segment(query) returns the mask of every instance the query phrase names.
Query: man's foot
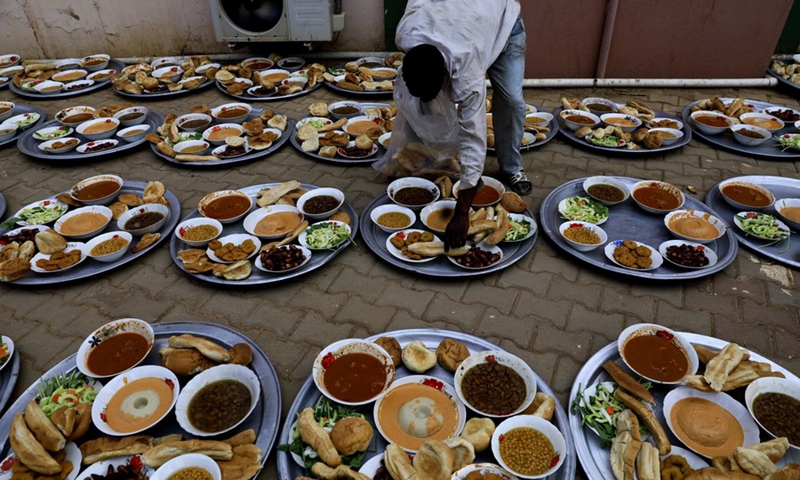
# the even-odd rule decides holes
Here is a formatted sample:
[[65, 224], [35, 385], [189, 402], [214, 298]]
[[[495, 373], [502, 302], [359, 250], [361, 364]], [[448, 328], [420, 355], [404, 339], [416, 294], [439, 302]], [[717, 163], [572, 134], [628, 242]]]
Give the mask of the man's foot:
[[520, 170], [520, 171], [508, 177], [508, 183], [514, 192], [521, 196], [525, 196], [529, 195], [532, 191], [532, 185], [524, 171]]

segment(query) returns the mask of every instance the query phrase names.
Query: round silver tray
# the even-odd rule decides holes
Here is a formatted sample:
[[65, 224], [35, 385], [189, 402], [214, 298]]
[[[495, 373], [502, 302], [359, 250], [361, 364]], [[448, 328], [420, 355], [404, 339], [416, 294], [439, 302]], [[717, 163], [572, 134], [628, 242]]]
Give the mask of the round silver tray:
[[[122, 258], [114, 262], [104, 263], [88, 258], [82, 263], [66, 271], [42, 274], [30, 272], [23, 277], [10, 283], [12, 285], [29, 285], [38, 286], [58, 284], [96, 276], [131, 262], [152, 251], [171, 234], [178, 222], [181, 212], [179, 199], [168, 189], [164, 195], [169, 204], [170, 216], [164, 224], [158, 231], [161, 237], [149, 247], [136, 253], [127, 252]], [[133, 181], [126, 181], [118, 194], [128, 193], [142, 196], [147, 182]], [[106, 232], [117, 231], [116, 220], [112, 220], [101, 233]], [[134, 237], [134, 246], [140, 237]]]
[[[213, 161], [179, 161], [159, 151], [155, 144], [150, 144], [152, 150], [157, 156], [170, 163], [181, 166], [200, 167], [215, 167], [223, 165], [228, 165], [244, 163], [268, 156], [276, 151], [286, 143], [289, 137], [293, 137], [294, 129], [294, 120], [287, 118], [287, 128], [275, 142], [268, 148], [260, 151], [254, 150], [247, 154], [241, 156]], [[254, 108], [248, 117], [247, 121], [257, 118], [264, 109]], [[212, 126], [219, 122], [214, 121], [208, 126]], [[277, 110], [275, 114], [281, 114]]]
[[1, 193], [0, 196], [0, 217], [1, 219], [6, 210], [7, 204], [5, 199], [3, 195]]
[[[325, 86], [331, 90], [332, 90], [348, 97], [365, 98], [384, 98], [393, 96], [393, 91], [355, 91], [342, 88], [331, 82], [324, 81]], [[340, 64], [328, 69], [331, 70], [344, 69], [344, 64]]]
[[[271, 273], [262, 271], [253, 265], [251, 275], [244, 280], [228, 280], [217, 277], [210, 273], [194, 274], [185, 270], [182, 263], [177, 256], [179, 250], [191, 248], [170, 231], [171, 238], [170, 245], [170, 254], [177, 267], [193, 278], [206, 282], [225, 285], [238, 285], [243, 286], [262, 285], [285, 281], [311, 272], [327, 264], [336, 256], [350, 246], [351, 241], [344, 242], [339, 248], [332, 250], [313, 250], [311, 259], [303, 267], [284, 273]], [[354, 239], [358, 231], [359, 221], [357, 212], [346, 200], [340, 209], [349, 215], [351, 219], [351, 235]], [[250, 196], [255, 201], [258, 197], [259, 189], [277, 187], [281, 183], [269, 183], [245, 187], [238, 190]], [[243, 219], [232, 224], [224, 225], [224, 232], [220, 236], [238, 233], [246, 233], [243, 226]], [[201, 217], [197, 209], [194, 209], [180, 221]], [[309, 184], [301, 184], [302, 189], [312, 190], [320, 187]], [[256, 261], [255, 256], [250, 259], [251, 265]], [[317, 222], [309, 220], [310, 224]]]
[[[587, 477], [592, 480], [614, 479], [610, 464], [609, 448], [600, 447], [600, 438], [587, 427], [581, 425], [582, 418], [580, 412], [569, 415], [569, 429], [574, 442], [578, 457]], [[577, 375], [570, 393], [569, 402], [573, 401], [580, 390], [603, 381], [613, 381], [602, 367], [607, 360], [615, 360], [626, 372], [632, 373], [622, 361], [618, 352], [617, 343], [613, 342], [602, 349], [588, 360]], [[668, 428], [662, 410], [664, 396], [671, 390], [667, 386], [655, 384], [651, 391], [656, 401], [654, 412], [669, 438], [672, 445], [682, 445]], [[730, 342], [702, 335], [690, 333], [680, 333], [684, 338], [691, 343], [718, 350], [725, 346]], [[751, 351], [751, 360], [772, 363], [773, 370], [782, 372], [788, 378], [798, 379], [792, 373], [757, 353]], [[800, 452], [796, 449], [788, 449], [784, 460], [796, 462], [800, 461]], [[732, 392], [739, 402], [743, 399], [743, 388]], [[762, 440], [766, 441], [772, 438], [762, 432]], [[633, 374], [634, 378], [638, 378], [637, 374]]]
[[[82, 153], [72, 152], [60, 154], [49, 154], [39, 149], [38, 144], [43, 143], [32, 136], [39, 128], [30, 127], [25, 132], [18, 141], [17, 148], [24, 154], [42, 160], [55, 163], [65, 163], [77, 161], [94, 159], [111, 155], [115, 155], [126, 151], [134, 149], [146, 142], [146, 137], [133, 142], [128, 142], [115, 136], [111, 137], [119, 142], [116, 146], [112, 148], [90, 153]], [[163, 123], [164, 117], [159, 113], [149, 109], [144, 123], [148, 124], [151, 128], [150, 132], [155, 132], [157, 127]], [[81, 145], [90, 142], [82, 135], [75, 132], [71, 136], [81, 140]], [[52, 120], [40, 126], [43, 128], [61, 125], [58, 121]]]
[[[567, 220], [562, 218], [558, 210], [560, 200], [577, 195], [587, 196], [582, 186], [585, 177], [567, 182], [556, 188], [543, 200], [540, 209], [541, 228], [554, 243], [567, 253], [588, 264], [606, 271], [634, 277], [658, 280], [684, 280], [702, 277], [713, 274], [727, 267], [737, 256], [737, 243], [731, 230], [735, 227], [728, 228], [723, 236], [707, 245], [719, 256], [717, 264], [708, 268], [694, 269], [681, 268], [665, 260], [660, 268], [648, 271], [631, 270], [617, 265], [607, 259], [602, 246], [588, 252], [580, 252], [571, 247], [563, 238], [559, 231], [559, 226]], [[674, 238], [664, 224], [664, 216], [646, 212], [637, 205], [631, 197], [623, 203], [610, 207], [608, 221], [599, 226], [608, 233], [608, 241], [628, 239], [644, 243], [657, 250], [661, 243]], [[731, 223], [727, 218], [721, 216], [713, 209], [689, 195], [685, 195], [686, 200], [683, 208], [708, 212], [718, 217], [729, 227]], [[627, 177], [613, 177], [630, 187], [640, 180]]]
[[[798, 232], [793, 233], [790, 238], [776, 246], [763, 246], [767, 241], [747, 236], [737, 227], [733, 223], [734, 216], [742, 210], [729, 206], [722, 196], [718, 183], [709, 189], [705, 198], [706, 204], [720, 214], [721, 219], [732, 225], [731, 230], [740, 244], [753, 251], [785, 265], [800, 269], [800, 243], [797, 238]], [[774, 194], [776, 199], [800, 197], [800, 180], [786, 177], [764, 176], [739, 176], [734, 179], [758, 184], [768, 189]], [[763, 212], [779, 218], [773, 206], [763, 210]], [[786, 242], [790, 242], [788, 250], [781, 254]]]
[[[159, 350], [167, 345], [168, 338], [173, 335], [190, 334], [210, 339], [229, 348], [238, 343], [247, 343], [253, 351], [253, 360], [250, 366], [258, 375], [261, 386], [261, 396], [256, 407], [247, 419], [233, 431], [220, 435], [220, 439], [228, 438], [239, 432], [249, 429], [254, 429], [257, 436], [255, 444], [261, 449], [261, 467], [265, 463], [272, 449], [278, 432], [281, 409], [281, 401], [280, 388], [276, 373], [268, 357], [258, 345], [244, 335], [230, 328], [216, 324], [199, 322], [158, 323], [153, 326], [155, 340], [152, 350], [141, 364], [148, 365], [160, 365]], [[65, 374], [76, 369], [76, 354], [72, 354], [48, 371], [43, 377], [28, 388], [9, 408], [0, 421], [0, 458], [5, 458], [11, 452], [8, 440], [10, 426], [16, 414], [24, 412], [25, 405], [37, 396], [37, 388], [42, 379], [46, 380], [57, 374]], [[187, 435], [177, 423], [172, 413], [158, 424], [142, 433], [156, 437], [180, 432], [187, 440]], [[185, 387], [185, 378], [180, 378]], [[208, 437], [213, 440], [218, 437]]]
[[385, 152], [385, 148], [376, 141], [378, 148], [375, 153], [366, 157], [355, 159], [349, 159], [341, 156], [337, 153], [335, 157], [331, 158], [320, 155], [316, 152], [306, 152], [301, 147], [301, 143], [296, 137], [295, 131], [293, 131], [290, 140], [292, 146], [299, 152], [307, 156], [323, 162], [344, 165], [368, 165], [380, 159]]
[[[401, 269], [418, 274], [441, 278], [472, 277], [479, 276], [502, 270], [514, 264], [530, 252], [536, 242], [539, 232], [538, 225], [534, 234], [526, 240], [517, 242], [502, 242], [497, 245], [503, 252], [503, 257], [501, 261], [484, 269], [475, 270], [462, 268], [455, 265], [445, 258], [437, 258], [431, 261], [423, 263], [406, 262], [397, 258], [387, 250], [386, 244], [389, 234], [380, 229], [371, 219], [371, 212], [377, 207], [392, 203], [385, 192], [368, 204], [361, 214], [362, 232], [362, 237], [370, 250], [385, 261]], [[408, 228], [427, 230], [422, 221], [418, 218], [415, 224]], [[523, 213], [529, 217], [534, 218], [531, 211], [527, 210]]]
[[116, 94], [130, 99], [146, 100], [153, 99], [162, 99], [166, 97], [171, 97], [175, 96], [186, 95], [203, 90], [211, 86], [214, 82], [207, 79], [200, 85], [193, 89], [183, 89], [172, 92], [169, 91], [156, 93], [151, 93], [133, 94], [122, 91], [121, 90], [113, 89]]
[[0, 414], [2, 414], [6, 405], [12, 394], [19, 376], [20, 362], [20, 355], [15, 346], [15, 349], [10, 360], [11, 364], [10, 367], [6, 366], [0, 373]]
[[[559, 122], [554, 121], [555, 117], [550, 123], [549, 127], [550, 131], [546, 133], [546, 137], [544, 140], [521, 146], [520, 151], [525, 151], [532, 150], [538, 148], [551, 141], [557, 134], [561, 128], [560, 127]], [[540, 107], [537, 107], [537, 112], [550, 113], [550, 112]], [[487, 147], [487, 153], [495, 154], [495, 148], [491, 148]]]
[[45, 121], [46, 114], [42, 109], [32, 106], [16, 104], [12, 114], [12, 116], [26, 113], [38, 113], [40, 116], [36, 123], [25, 130], [18, 128], [16, 134], [11, 138], [4, 141], [0, 142], [0, 147], [15, 142], [29, 130], [38, 130]]
[[[383, 336], [394, 337], [402, 347], [415, 340], [421, 340], [428, 348], [435, 349], [443, 339], [450, 338], [462, 342], [473, 353], [488, 350], [503, 350], [502, 348], [483, 339], [464, 333], [439, 329], [410, 329], [383, 333], [367, 338], [368, 341], [374, 341]], [[576, 463], [575, 447], [572, 437], [568, 433], [568, 418], [561, 404], [556, 399], [556, 409], [551, 422], [563, 433], [566, 444], [566, 457], [562, 466], [556, 473], [545, 478], [551, 480], [571, 480], [575, 477]], [[321, 396], [312, 379], [310, 375], [297, 394], [282, 428], [279, 444], [290, 443], [291, 428], [296, 419], [296, 413], [300, 413], [305, 408], [314, 405]], [[289, 452], [277, 451], [278, 472], [281, 479], [292, 479], [306, 474], [303, 468], [295, 462]], [[365, 458], [365, 462], [370, 458], [384, 451], [387, 443], [375, 427], [373, 416], [373, 406], [370, 404], [359, 408], [360, 412], [364, 414], [373, 426], [374, 436]], [[424, 375], [433, 376], [452, 385], [453, 381], [453, 373], [447, 371], [437, 364], [434, 368], [426, 372]], [[556, 398], [554, 392], [541, 378], [534, 370], [538, 390]], [[479, 453], [475, 462], [491, 461], [491, 451]], [[401, 367], [396, 372], [395, 380], [410, 375], [406, 369]]]
[[[38, 100], [54, 100], [78, 96], [93, 92], [105, 88], [111, 84], [110, 78], [100, 82], [96, 82], [91, 86], [81, 89], [73, 91], [44, 95], [37, 92], [32, 92], [24, 90], [15, 86], [11, 80], [9, 80], [10, 88], [15, 94], [28, 98]], [[118, 60], [112, 58], [109, 62], [107, 68], [114, 69], [118, 73], [125, 67], [124, 63]]]
[[[745, 155], [777, 160], [795, 160], [800, 159], [800, 151], [790, 149], [783, 151], [776, 141], [770, 139], [756, 146], [746, 146], [739, 143], [734, 137], [732, 132], [728, 130], [716, 135], [708, 135], [697, 129], [690, 116], [692, 112], [691, 108], [700, 101], [689, 103], [682, 111], [682, 120], [698, 138], [717, 147]], [[745, 104], [752, 104], [758, 112], [766, 108], [778, 106], [770, 103], [750, 100], [745, 100]], [[783, 129], [773, 132], [773, 136], [797, 132], [792, 123], [788, 123]], [[734, 99], [727, 97], [720, 100], [727, 103]]]
[[[616, 148], [599, 146], [589, 143], [582, 138], [578, 138], [574, 134], [566, 125], [564, 120], [560, 114], [564, 109], [559, 107], [554, 110], [553, 114], [559, 125], [562, 137], [572, 143], [580, 147], [605, 152], [610, 155], [624, 157], [632, 157], [636, 158], [647, 155], [663, 153], [678, 149], [689, 143], [692, 138], [692, 131], [688, 128], [688, 124], [684, 119], [684, 127], [682, 130], [684, 136], [675, 143], [669, 146], [664, 146], [654, 149], [641, 148], [640, 150], [630, 150], [624, 147]], [[678, 119], [676, 117], [660, 110], [655, 110], [657, 117]]]
[[[799, 90], [800, 92], [800, 85], [794, 83], [777, 74], [771, 67], [767, 69], [767, 74], [771, 75], [777, 79], [779, 83], [780, 83], [794, 91], [794, 93], [796, 96]], [[782, 57], [774, 59], [788, 64], [792, 64], [796, 63], [792, 57]]]
[[279, 95], [276, 93], [269, 96], [257, 96], [251, 95], [245, 90], [242, 95], [236, 95], [229, 93], [224, 85], [215, 80], [215, 84], [218, 90], [229, 96], [245, 102], [268, 101], [277, 101], [286, 100], [306, 95], [320, 88], [322, 82], [318, 82], [315, 86], [289, 95]]

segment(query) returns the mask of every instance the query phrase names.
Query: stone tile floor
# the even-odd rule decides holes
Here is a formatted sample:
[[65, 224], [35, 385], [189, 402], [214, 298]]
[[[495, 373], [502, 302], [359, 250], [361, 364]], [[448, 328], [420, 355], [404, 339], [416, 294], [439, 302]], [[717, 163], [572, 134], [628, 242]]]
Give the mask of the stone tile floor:
[[[362, 337], [394, 329], [437, 327], [466, 332], [486, 338], [524, 358], [557, 393], [562, 405], [567, 406], [569, 389], [583, 363], [630, 324], [653, 321], [678, 329], [735, 341], [777, 361], [796, 374], [800, 374], [800, 274], [742, 247], [734, 263], [714, 276], [683, 283], [660, 284], [636, 282], [586, 267], [563, 254], [542, 234], [531, 254], [504, 271], [468, 281], [414, 277], [380, 261], [361, 241], [324, 268], [285, 284], [254, 289], [216, 288], [185, 275], [171, 262], [166, 242], [141, 260], [98, 278], [62, 286], [43, 288], [0, 287], [0, 330], [14, 339], [22, 359], [21, 374], [14, 393], [19, 394], [47, 370], [75, 350], [89, 331], [114, 318], [139, 317], [154, 323], [191, 320], [221, 323], [246, 333], [268, 353], [280, 377], [284, 417], [321, 347], [339, 338]], [[146, 146], [127, 154], [79, 165], [48, 164], [24, 156], [11, 145], [0, 149], [0, 189], [12, 212], [28, 203], [66, 189], [80, 179], [99, 173], [115, 173], [132, 180], [160, 180], [179, 197], [185, 215], [209, 191], [275, 181], [295, 180], [342, 189], [357, 210], [386, 189], [387, 178], [368, 167], [345, 167], [313, 161], [288, 145], [265, 159], [229, 168], [193, 169], [165, 163]], [[551, 189], [571, 179], [602, 173], [663, 180], [682, 186], [695, 185], [700, 200], [717, 181], [735, 176], [759, 174], [800, 178], [800, 162], [760, 160], [717, 150], [696, 139], [677, 152], [634, 160], [611, 158], [575, 148], [559, 138], [524, 155], [525, 167], [535, 186], [527, 201], [534, 212]], [[541, 89], [524, 91], [527, 102], [550, 110], [559, 106], [558, 97], [601, 96], [616, 99], [634, 98], [676, 115], [690, 102], [715, 95], [738, 96], [799, 108], [798, 100], [774, 89]], [[41, 106], [50, 118], [60, 109], [73, 105], [99, 106], [127, 101], [108, 89], [70, 100], [36, 101], [17, 97], [7, 89], [0, 91], [0, 99]], [[182, 113], [198, 102], [216, 106], [231, 99], [213, 88], [168, 100], [147, 101], [146, 105], [163, 113]], [[343, 97], [324, 88], [304, 97], [266, 104], [298, 120], [312, 101], [332, 102]], [[275, 470], [273, 454], [261, 478], [273, 478]], [[485, 169], [490, 176], [499, 170], [491, 156]]]

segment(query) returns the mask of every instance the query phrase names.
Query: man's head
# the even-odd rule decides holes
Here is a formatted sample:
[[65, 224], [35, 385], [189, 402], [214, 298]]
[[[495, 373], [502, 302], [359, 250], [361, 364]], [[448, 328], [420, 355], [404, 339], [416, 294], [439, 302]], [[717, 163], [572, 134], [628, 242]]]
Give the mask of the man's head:
[[436, 98], [444, 83], [447, 73], [443, 55], [437, 48], [429, 44], [423, 44], [411, 48], [406, 54], [403, 61], [402, 71], [403, 79], [407, 86], [410, 93], [424, 102], [428, 102]]

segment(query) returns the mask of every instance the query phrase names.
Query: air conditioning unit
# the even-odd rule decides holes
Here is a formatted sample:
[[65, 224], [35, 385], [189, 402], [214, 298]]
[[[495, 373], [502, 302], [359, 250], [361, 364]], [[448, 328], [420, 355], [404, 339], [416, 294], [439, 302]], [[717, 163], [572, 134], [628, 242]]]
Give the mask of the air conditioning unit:
[[210, 0], [211, 9], [216, 39], [221, 42], [265, 42], [274, 41], [278, 42], [297, 41], [307, 42], [318, 41], [329, 41], [333, 39], [333, 33], [344, 29], [344, 12], [334, 11], [341, 10], [341, 2], [337, 0]]

